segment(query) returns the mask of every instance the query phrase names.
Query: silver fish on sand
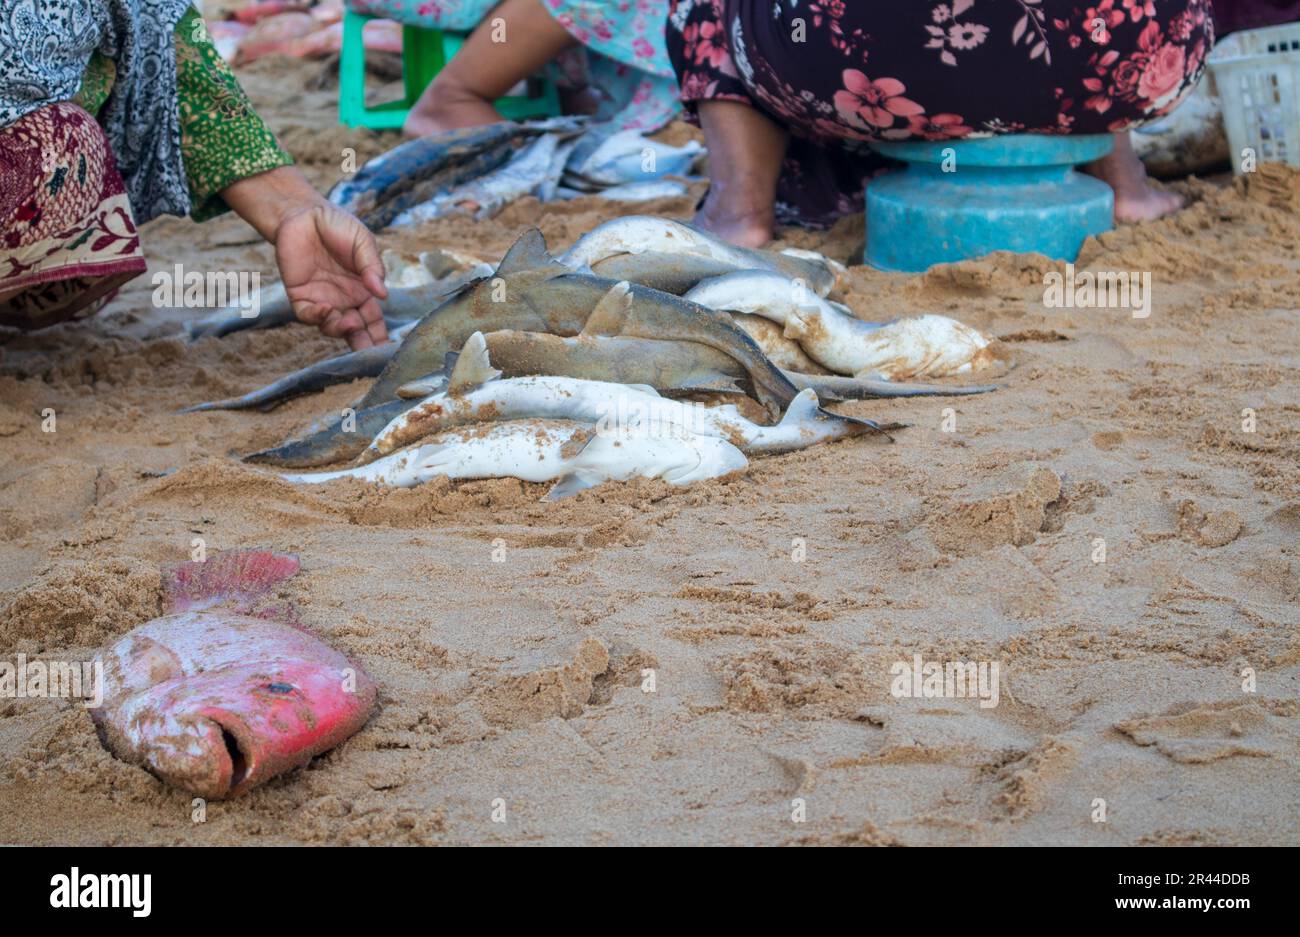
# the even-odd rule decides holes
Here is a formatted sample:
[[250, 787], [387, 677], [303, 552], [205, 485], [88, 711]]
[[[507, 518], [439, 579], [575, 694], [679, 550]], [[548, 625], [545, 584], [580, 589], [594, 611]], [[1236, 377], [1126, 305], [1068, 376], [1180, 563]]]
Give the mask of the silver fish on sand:
[[686, 434], [598, 433], [590, 424], [559, 420], [517, 420], [480, 427], [459, 428], [443, 433], [430, 442], [410, 447], [361, 467], [331, 472], [281, 475], [288, 481], [301, 484], [323, 483], [344, 477], [409, 488], [436, 477], [459, 479], [513, 477], [532, 482], [557, 481], [545, 499], [558, 500], [607, 481], [624, 481], [636, 478], [660, 478], [676, 486], [741, 471], [749, 464], [743, 453], [724, 438]]

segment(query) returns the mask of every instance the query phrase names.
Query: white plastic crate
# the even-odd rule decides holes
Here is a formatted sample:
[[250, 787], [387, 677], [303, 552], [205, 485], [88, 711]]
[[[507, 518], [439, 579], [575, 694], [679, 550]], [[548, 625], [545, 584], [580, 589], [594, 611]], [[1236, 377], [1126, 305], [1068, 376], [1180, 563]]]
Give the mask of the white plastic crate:
[[1241, 174], [1244, 150], [1253, 149], [1256, 162], [1280, 162], [1300, 167], [1300, 22], [1233, 33], [1215, 47], [1207, 58], [1221, 103], [1234, 171]]

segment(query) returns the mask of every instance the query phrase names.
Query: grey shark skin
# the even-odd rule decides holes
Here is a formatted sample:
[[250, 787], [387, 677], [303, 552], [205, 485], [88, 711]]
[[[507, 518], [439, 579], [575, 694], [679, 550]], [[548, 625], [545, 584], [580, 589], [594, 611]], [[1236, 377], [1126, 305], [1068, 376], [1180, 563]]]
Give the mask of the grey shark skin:
[[[355, 431], [343, 433], [341, 417], [304, 439], [247, 456], [245, 460], [290, 467], [315, 467], [359, 455], [374, 436], [399, 412], [383, 408], [397, 399], [397, 387], [443, 368], [448, 352], [458, 351], [474, 332], [508, 329], [576, 334], [585, 324], [586, 314], [571, 305], [557, 307], [548, 318], [523, 299], [528, 284], [555, 273], [538, 265], [549, 260], [539, 231], [534, 242], [526, 233], [506, 255], [493, 277], [481, 277], [464, 284], [414, 326], [355, 410]], [[541, 253], [533, 257], [539, 244]]]
[[619, 335], [636, 338], [689, 341], [708, 346], [730, 357], [744, 369], [749, 378], [755, 397], [767, 410], [773, 421], [778, 420], [798, 391], [745, 332], [735, 325], [729, 314], [708, 309], [671, 294], [623, 281], [615, 283], [600, 277], [571, 273], [547, 282], [547, 289], [535, 289], [529, 296], [530, 301], [544, 309], [553, 304], [573, 303], [592, 310], [581, 332], [586, 335]]
[[513, 329], [572, 335], [582, 330], [594, 302], [583, 311], [573, 304], [553, 303], [544, 311], [531, 301], [533, 287], [568, 271], [551, 260], [539, 231], [530, 229], [516, 241], [498, 266], [494, 276], [477, 278], [464, 285], [420, 321], [406, 337], [400, 350], [362, 401], [363, 406], [369, 407], [392, 398], [398, 386], [442, 368], [448, 353], [459, 351], [473, 333]]
[[[493, 365], [506, 377], [552, 375], [628, 384], [645, 384], [667, 395], [695, 392], [744, 393], [749, 380], [745, 369], [729, 355], [697, 342], [586, 335], [571, 337], [520, 331], [500, 331], [484, 335]], [[817, 375], [782, 369], [783, 374], [800, 390], [811, 387], [823, 401], [922, 396], [959, 396], [996, 391], [997, 385], [952, 386], [868, 380], [828, 375]], [[432, 395], [447, 383], [445, 371], [400, 387], [399, 396], [411, 398]]]
[[[747, 378], [744, 369], [725, 353], [695, 342], [681, 342], [613, 336], [580, 335], [571, 337], [525, 331], [506, 330], [485, 334], [491, 362], [507, 377], [541, 375], [563, 376], [614, 383], [647, 385], [665, 393], [694, 391], [743, 392], [737, 381]], [[400, 392], [405, 396], [414, 392], [407, 384]]]
[[593, 263], [590, 268], [593, 274], [617, 281], [626, 280], [676, 295], [683, 295], [702, 281], [735, 272], [735, 266], [706, 257], [695, 255], [676, 255], [658, 252], [647, 252], [639, 254], [623, 253]]
[[410, 400], [394, 399], [368, 409], [356, 408], [349, 430], [343, 427], [344, 420], [340, 417], [321, 429], [276, 447], [246, 455], [243, 460], [252, 463], [286, 467], [314, 467], [349, 460], [365, 450], [374, 434], [411, 406]]
[[242, 309], [238, 307], [221, 308], [187, 324], [187, 331], [191, 341], [206, 336], [219, 338], [239, 330], [279, 327], [297, 321], [282, 283], [276, 282], [263, 290], [259, 303], [258, 316], [245, 316]]
[[579, 333], [693, 341], [713, 347], [740, 363], [752, 379], [756, 396], [776, 419], [798, 392], [730, 316], [638, 284], [628, 284], [621, 309], [610, 308], [595, 322], [591, 313], [619, 282], [566, 269], [551, 257], [540, 232], [534, 228], [524, 232], [502, 261], [495, 277], [473, 281], [417, 325], [361, 404], [369, 407], [391, 398], [400, 386], [441, 368], [448, 352], [458, 351], [475, 330], [486, 333], [507, 329], [571, 336]]
[[[189, 323], [187, 332], [192, 340], [208, 336], [218, 338], [243, 330], [273, 328], [295, 323], [297, 319], [281, 284], [277, 283], [266, 289], [259, 313], [256, 317], [245, 317], [239, 308], [222, 309]], [[385, 318], [399, 322], [411, 321], [422, 318], [462, 284], [449, 285], [447, 281], [435, 281], [430, 283], [407, 287], [389, 286], [387, 297], [379, 303]]]
[[753, 382], [755, 395], [776, 420], [798, 391], [765, 356], [754, 341], [732, 321], [730, 316], [648, 287], [630, 283], [625, 308], [598, 322], [590, 322], [591, 314], [618, 281], [569, 270], [551, 258], [540, 232], [534, 228], [523, 233], [503, 259], [494, 276], [473, 280], [450, 296], [414, 327], [397, 353], [360, 404], [367, 409], [392, 398], [400, 386], [442, 368], [447, 354], [458, 351], [473, 333], [512, 330], [571, 336], [584, 331], [646, 338], [694, 341], [715, 348], [743, 365]]
[[793, 384], [801, 390], [809, 388], [815, 391], [820, 399], [831, 401], [863, 399], [944, 396], [966, 396], [992, 392], [999, 389], [999, 385], [942, 385], [889, 381], [833, 375], [818, 375], [783, 371]]

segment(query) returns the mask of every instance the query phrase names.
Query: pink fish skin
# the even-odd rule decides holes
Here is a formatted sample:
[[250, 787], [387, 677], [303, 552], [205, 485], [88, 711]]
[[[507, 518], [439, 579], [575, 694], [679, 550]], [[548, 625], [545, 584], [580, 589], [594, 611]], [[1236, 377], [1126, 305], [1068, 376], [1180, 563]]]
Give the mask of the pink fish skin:
[[299, 11], [309, 11], [310, 3], [305, 0], [263, 0], [263, 2], [255, 2], [231, 13], [230, 18], [244, 24], [252, 25], [263, 19], [286, 12]]
[[[168, 783], [210, 800], [236, 797], [271, 778], [302, 765], [357, 733], [372, 713], [377, 693], [373, 682], [360, 667], [295, 624], [251, 614], [253, 604], [298, 570], [297, 558], [262, 552], [235, 552], [179, 567], [167, 578], [166, 614], [134, 629], [100, 654], [104, 671], [103, 706], [90, 710], [105, 744], [119, 758], [144, 767]], [[288, 611], [281, 606], [272, 613], [285, 617]]]

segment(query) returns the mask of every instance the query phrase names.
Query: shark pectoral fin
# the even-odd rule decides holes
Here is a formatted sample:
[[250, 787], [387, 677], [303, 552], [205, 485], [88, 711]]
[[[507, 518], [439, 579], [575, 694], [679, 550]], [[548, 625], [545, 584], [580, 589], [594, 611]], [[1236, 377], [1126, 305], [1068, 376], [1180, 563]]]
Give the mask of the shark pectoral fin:
[[580, 334], [584, 336], [603, 335], [622, 335], [626, 312], [630, 308], [632, 300], [629, 282], [625, 280], [617, 283], [600, 299], [590, 314]]
[[447, 386], [447, 373], [441, 372], [434, 373], [399, 386], [395, 392], [396, 397], [404, 399], [423, 398], [440, 392]]
[[554, 276], [570, 273], [569, 269], [556, 261], [549, 252], [543, 235], [538, 228], [532, 227], [525, 231], [509, 249], [496, 269], [496, 276], [502, 276], [527, 272], [548, 272]]
[[542, 500], [549, 502], [558, 501], [575, 495], [599, 484], [602, 479], [575, 472], [561, 478], [546, 494]]
[[829, 411], [821, 411], [819, 400], [816, 392], [811, 388], [805, 388], [798, 393], [788, 406], [778, 425], [794, 425], [814, 419], [818, 416], [819, 412], [824, 413]]
[[491, 366], [486, 341], [481, 332], [475, 332], [466, 341], [452, 371], [448, 379], [447, 392], [451, 394], [464, 393], [500, 377], [501, 372]]

